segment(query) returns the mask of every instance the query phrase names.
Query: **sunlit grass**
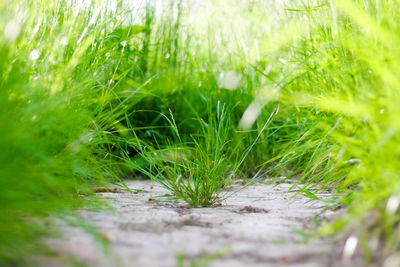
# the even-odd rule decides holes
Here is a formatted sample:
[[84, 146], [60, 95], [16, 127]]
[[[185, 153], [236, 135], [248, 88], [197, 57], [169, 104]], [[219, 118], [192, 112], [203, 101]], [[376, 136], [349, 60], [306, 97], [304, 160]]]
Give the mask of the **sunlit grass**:
[[56, 216], [61, 217], [89, 202], [80, 196], [90, 195], [94, 184], [118, 181], [124, 175], [142, 173], [165, 186], [178, 198], [194, 206], [208, 206], [222, 200], [221, 192], [232, 180], [263, 173], [295, 180], [306, 194], [313, 187], [341, 194], [341, 204], [348, 206], [348, 214], [322, 232], [335, 232], [340, 228], [363, 241], [364, 251], [368, 257], [368, 239], [381, 238], [387, 256], [397, 250], [400, 243], [398, 232], [398, 200], [400, 196], [400, 133], [399, 81], [400, 49], [399, 2], [386, 0], [278, 1], [205, 1], [196, 5], [189, 1], [159, 1], [130, 4], [123, 1], [41, 1], [0, 1], [0, 213], [8, 215], [0, 217], [0, 264], [18, 263], [24, 253], [40, 250], [39, 238], [47, 229], [45, 221]]

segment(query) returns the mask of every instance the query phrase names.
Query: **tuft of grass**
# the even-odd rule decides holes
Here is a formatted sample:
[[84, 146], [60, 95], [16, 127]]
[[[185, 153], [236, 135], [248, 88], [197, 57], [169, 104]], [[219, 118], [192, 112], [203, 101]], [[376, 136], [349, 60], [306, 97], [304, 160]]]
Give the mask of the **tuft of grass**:
[[158, 147], [149, 151], [142, 147], [141, 149], [140, 158], [148, 162], [149, 165], [147, 169], [139, 168], [139, 170], [159, 183], [171, 192], [175, 198], [183, 200], [192, 206], [210, 206], [221, 200], [220, 195], [226, 186], [230, 184], [234, 175], [233, 167], [235, 163], [233, 158], [238, 152], [230, 150], [228, 146], [231, 140], [232, 130], [230, 123], [230, 119], [226, 117], [229, 112], [222, 103], [218, 102], [217, 107], [209, 106], [208, 121], [205, 121], [201, 118], [197, 116], [200, 132], [192, 136], [186, 141], [182, 140], [172, 112], [169, 117], [164, 116], [170, 124], [176, 135], [178, 142], [168, 146], [167, 149]]

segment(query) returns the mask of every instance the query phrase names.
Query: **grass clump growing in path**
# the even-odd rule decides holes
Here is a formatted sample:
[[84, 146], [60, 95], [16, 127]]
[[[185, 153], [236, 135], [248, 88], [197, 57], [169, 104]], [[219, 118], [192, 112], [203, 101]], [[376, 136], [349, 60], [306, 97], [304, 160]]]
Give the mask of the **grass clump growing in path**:
[[216, 108], [212, 107], [209, 108], [208, 121], [204, 121], [202, 118], [198, 117], [198, 125], [201, 130], [198, 134], [188, 137], [186, 142], [183, 141], [171, 112], [171, 118], [166, 117], [174, 130], [179, 141], [175, 143], [174, 147], [170, 146], [166, 149], [159, 148], [148, 151], [143, 147], [139, 148], [141, 152], [138, 157], [148, 162], [148, 168], [138, 168], [143, 173], [159, 183], [173, 194], [173, 198], [180, 199], [192, 206], [200, 206], [205, 207], [210, 206], [222, 200], [221, 194], [227, 186], [231, 184], [236, 177], [238, 169], [243, 162], [248, 153], [241, 156], [240, 157], [238, 147], [231, 147], [233, 133], [231, 120], [228, 116], [230, 110], [218, 101]]

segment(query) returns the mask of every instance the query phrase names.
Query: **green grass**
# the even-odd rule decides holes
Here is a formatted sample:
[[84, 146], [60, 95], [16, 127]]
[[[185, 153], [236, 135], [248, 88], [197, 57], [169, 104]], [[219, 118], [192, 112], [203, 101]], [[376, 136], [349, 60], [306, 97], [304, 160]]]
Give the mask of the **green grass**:
[[[201, 128], [201, 132], [190, 139], [186, 142], [182, 141], [173, 115], [171, 113], [171, 118], [167, 118], [173, 129], [175, 129], [177, 137], [180, 140], [174, 146], [169, 145], [167, 149], [163, 148], [147, 152], [142, 147], [140, 157], [150, 163], [148, 170], [141, 168], [140, 170], [169, 190], [176, 198], [183, 200], [192, 206], [210, 206], [220, 200], [219, 194], [229, 182], [233, 173], [230, 164], [231, 160], [225, 157], [229, 140], [229, 134], [230, 128], [227, 124], [225, 106], [217, 106], [217, 118], [211, 118], [214, 114], [213, 110], [208, 111], [210, 116], [208, 122], [203, 121], [199, 118], [199, 128]], [[232, 156], [236, 153], [232, 151]]]
[[21, 264], [21, 259], [30, 254], [43, 251], [42, 238], [48, 234], [55, 218], [66, 218], [78, 208], [99, 205], [92, 193], [93, 186], [121, 182], [119, 177], [142, 174], [160, 183], [172, 192], [173, 196], [195, 206], [209, 206], [225, 198], [225, 188], [235, 179], [248, 180], [263, 174], [295, 180], [302, 193], [313, 198], [312, 188], [340, 193], [340, 205], [347, 206], [347, 215], [320, 231], [325, 234], [341, 231], [357, 236], [362, 242], [366, 261], [370, 260], [369, 241], [379, 239], [386, 258], [399, 249], [400, 244], [398, 202], [400, 195], [400, 94], [400, 27], [399, 2], [386, 0], [275, 1], [267, 4], [262, 1], [208, 1], [200, 5], [191, 5], [186, 1], [143, 2], [139, 13], [134, 5], [127, 5], [120, 1], [91, 1], [80, 7], [74, 0], [1, 1], [0, 9], [0, 214], [8, 214], [0, 217], [0, 265]]

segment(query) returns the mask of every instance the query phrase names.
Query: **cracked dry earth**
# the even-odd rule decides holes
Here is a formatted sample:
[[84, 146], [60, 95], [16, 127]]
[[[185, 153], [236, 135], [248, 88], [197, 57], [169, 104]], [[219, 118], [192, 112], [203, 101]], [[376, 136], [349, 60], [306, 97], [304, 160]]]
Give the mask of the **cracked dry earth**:
[[[305, 243], [300, 241], [302, 236], [295, 229], [306, 230], [315, 216], [331, 216], [333, 211], [323, 211], [326, 203], [322, 201], [313, 201], [301, 195], [293, 196], [293, 192], [287, 192], [291, 184], [282, 183], [278, 185], [256, 184], [245, 188], [221, 203], [222, 205], [209, 208], [190, 208], [179, 202], [168, 201], [159, 197], [168, 193], [164, 188], [149, 181], [126, 181], [127, 186], [134, 192], [118, 192], [100, 193], [116, 210], [111, 211], [81, 212], [85, 220], [95, 226], [103, 239], [110, 244], [106, 251], [99, 246], [90, 235], [80, 229], [64, 225], [60, 227], [65, 236], [61, 239], [48, 240], [51, 246], [60, 255], [68, 255], [90, 266], [136, 266], [140, 267], [163, 266], [278, 266], [362, 266], [360, 261], [344, 263], [341, 259], [342, 243], [319, 239]], [[42, 266], [67, 266], [71, 263], [53, 260], [45, 262]], [[320, 194], [321, 199], [328, 199], [330, 194]]]

